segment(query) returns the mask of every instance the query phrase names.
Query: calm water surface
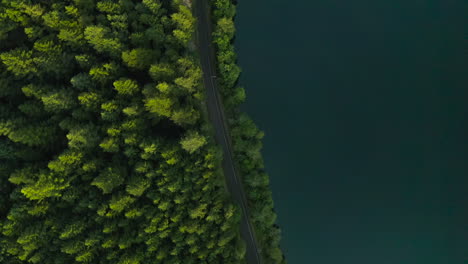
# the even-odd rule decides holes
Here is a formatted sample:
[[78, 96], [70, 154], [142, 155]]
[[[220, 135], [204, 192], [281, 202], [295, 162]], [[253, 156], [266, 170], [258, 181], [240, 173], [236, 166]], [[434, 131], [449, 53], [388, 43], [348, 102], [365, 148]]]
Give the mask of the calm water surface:
[[238, 7], [236, 44], [243, 73], [240, 83], [247, 88], [248, 99], [245, 108], [266, 133], [264, 152], [266, 167], [270, 175], [279, 223], [283, 230], [283, 245], [289, 264], [468, 264], [468, 69], [467, 6], [464, 1], [406, 0], [357, 0], [349, 1], [327, 0], [240, 0]]

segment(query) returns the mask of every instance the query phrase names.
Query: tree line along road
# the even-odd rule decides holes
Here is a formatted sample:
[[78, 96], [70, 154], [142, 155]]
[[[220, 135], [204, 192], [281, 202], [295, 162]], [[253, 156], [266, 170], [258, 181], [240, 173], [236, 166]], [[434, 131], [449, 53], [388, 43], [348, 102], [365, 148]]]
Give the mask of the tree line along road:
[[228, 189], [232, 197], [240, 206], [242, 211], [242, 215], [240, 228], [241, 236], [246, 243], [247, 249], [246, 254], [248, 264], [262, 264], [259, 248], [249, 216], [249, 209], [247, 205], [247, 200], [238, 171], [235, 166], [231, 142], [228, 130], [221, 99], [219, 93], [216, 78], [215, 52], [212, 44], [212, 25], [210, 13], [210, 7], [207, 0], [194, 0], [195, 8], [195, 15], [198, 21], [198, 47], [200, 56], [204, 82], [206, 89], [207, 101], [206, 99], [208, 113], [215, 130], [215, 138], [217, 143], [221, 145], [223, 153], [223, 160], [222, 165]]

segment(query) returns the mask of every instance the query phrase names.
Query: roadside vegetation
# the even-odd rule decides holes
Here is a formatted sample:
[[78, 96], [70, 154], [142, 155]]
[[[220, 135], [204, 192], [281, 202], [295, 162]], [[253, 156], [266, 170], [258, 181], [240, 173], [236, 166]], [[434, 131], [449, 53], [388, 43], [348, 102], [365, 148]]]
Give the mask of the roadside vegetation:
[[258, 129], [254, 123], [246, 114], [239, 110], [239, 106], [245, 99], [245, 91], [237, 82], [241, 71], [237, 63], [237, 58], [233, 43], [235, 32], [234, 20], [236, 8], [231, 0], [211, 0], [214, 29], [213, 38], [216, 45], [216, 53], [220, 85], [225, 108], [229, 121], [230, 130], [233, 141], [235, 160], [237, 161], [248, 197], [251, 219], [254, 225], [256, 234], [260, 244], [265, 263], [281, 264], [286, 262], [280, 247], [280, 228], [275, 224], [276, 216], [271, 191], [269, 185], [269, 177], [265, 172], [261, 153], [263, 132]]
[[[203, 114], [204, 92], [201, 82], [201, 71], [190, 48], [195, 26], [188, 0], [69, 0], [55, 1], [1, 0], [0, 5], [0, 263], [17, 264], [27, 263], [44, 264], [96, 263], [103, 264], [201, 264], [205, 263], [242, 264], [245, 258], [245, 245], [239, 237], [240, 211], [229, 201], [220, 168], [220, 152], [214, 143]], [[224, 0], [214, 2], [217, 22], [216, 39], [225, 100], [230, 110], [231, 124], [237, 155], [247, 185], [256, 229], [261, 238], [268, 264], [281, 263], [282, 255], [278, 248], [279, 229], [274, 226], [275, 219], [267, 175], [263, 172], [260, 151], [262, 134], [247, 117], [235, 109], [245, 96], [242, 88], [234, 88], [239, 72], [232, 47], [234, 6]]]

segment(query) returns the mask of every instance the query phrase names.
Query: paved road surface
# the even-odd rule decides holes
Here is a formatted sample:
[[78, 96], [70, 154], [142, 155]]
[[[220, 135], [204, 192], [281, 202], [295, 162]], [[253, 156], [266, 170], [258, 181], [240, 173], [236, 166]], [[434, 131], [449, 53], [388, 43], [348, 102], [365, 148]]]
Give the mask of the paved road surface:
[[209, 6], [206, 0], [195, 0], [196, 10], [195, 14], [198, 20], [198, 43], [203, 73], [204, 83], [207, 90], [207, 105], [209, 116], [215, 128], [215, 140], [222, 146], [223, 154], [223, 162], [222, 164], [228, 188], [235, 202], [239, 204], [242, 210], [241, 229], [241, 235], [247, 246], [247, 262], [250, 264], [258, 264], [262, 263], [256, 238], [249, 217], [249, 210], [247, 206], [247, 199], [242, 186], [241, 179], [234, 164], [230, 138], [227, 127], [222, 104], [218, 90], [216, 79], [216, 68], [214, 50], [211, 39], [211, 18], [209, 14]]

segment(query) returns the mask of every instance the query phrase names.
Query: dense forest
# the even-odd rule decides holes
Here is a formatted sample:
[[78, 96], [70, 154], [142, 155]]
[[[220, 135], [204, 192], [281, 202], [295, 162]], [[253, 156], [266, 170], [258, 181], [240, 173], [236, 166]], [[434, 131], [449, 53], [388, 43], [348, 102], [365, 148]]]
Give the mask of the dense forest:
[[235, 35], [235, 28], [234, 21], [236, 8], [232, 0], [212, 0], [212, 13], [214, 28], [214, 40], [217, 51], [217, 62], [222, 95], [226, 112], [229, 119], [230, 129], [234, 147], [234, 153], [248, 196], [250, 210], [252, 215], [250, 217], [255, 229], [262, 251], [263, 257], [266, 263], [286, 263], [285, 259], [280, 247], [280, 230], [276, 223], [276, 215], [269, 183], [269, 178], [264, 169], [263, 161], [261, 153], [263, 132], [259, 130], [251, 119], [239, 109], [239, 105], [245, 100], [245, 90], [237, 84], [241, 70], [237, 64], [237, 58], [233, 43]]
[[[221, 153], [213, 141], [204, 106], [204, 91], [193, 38], [195, 27], [189, 1], [175, 0], [35, 0], [1, 0], [0, 5], [0, 263], [13, 264], [27, 263], [54, 264], [72, 263], [133, 264], [167, 263], [172, 264], [209, 263], [237, 264], [245, 262], [245, 246], [239, 235], [240, 210], [229, 199], [220, 167]], [[248, 119], [240, 115], [238, 121], [252, 129], [234, 132], [240, 139], [236, 141], [243, 170], [255, 174], [250, 183], [257, 191], [250, 191], [258, 232], [266, 232], [263, 242], [277, 237], [277, 229], [271, 229], [275, 216], [269, 212], [272, 204], [266, 177], [259, 173], [262, 162], [258, 153], [260, 134]], [[225, 86], [229, 87], [234, 82], [225, 77]], [[243, 94], [240, 88], [232, 104]], [[274, 250], [271, 254], [275, 259], [279, 253]]]

